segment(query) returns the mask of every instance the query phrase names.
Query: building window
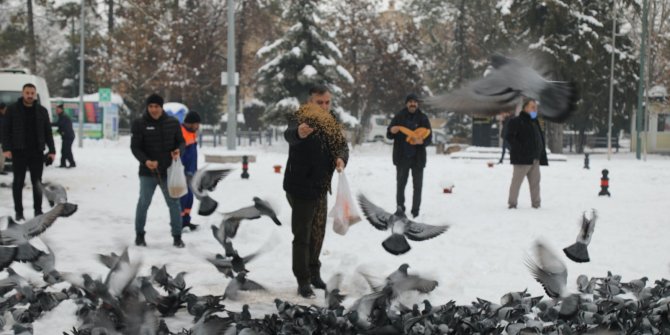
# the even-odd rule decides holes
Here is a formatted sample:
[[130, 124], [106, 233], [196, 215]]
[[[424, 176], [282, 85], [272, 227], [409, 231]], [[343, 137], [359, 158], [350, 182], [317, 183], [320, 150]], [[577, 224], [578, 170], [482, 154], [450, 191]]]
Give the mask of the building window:
[[670, 132], [670, 114], [658, 114], [658, 124], [657, 131], [660, 132]]

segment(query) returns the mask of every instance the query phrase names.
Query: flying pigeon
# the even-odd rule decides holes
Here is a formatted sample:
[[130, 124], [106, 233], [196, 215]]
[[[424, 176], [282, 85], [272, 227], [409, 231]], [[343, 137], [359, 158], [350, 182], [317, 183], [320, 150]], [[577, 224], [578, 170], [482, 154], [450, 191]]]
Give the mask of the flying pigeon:
[[514, 109], [521, 97], [531, 98], [539, 102], [539, 112], [545, 119], [555, 122], [564, 122], [576, 108], [578, 96], [574, 83], [570, 82], [548, 80], [522, 60], [511, 58], [496, 54], [491, 57], [491, 63], [492, 67], [485, 77], [473, 81], [465, 86], [446, 94], [426, 99], [427, 103], [435, 108], [440, 108], [451, 112], [493, 115], [505, 110]]
[[256, 282], [245, 277], [247, 272], [243, 271], [238, 273], [236, 277], [228, 284], [225, 290], [224, 297], [233, 300], [237, 300], [239, 291], [265, 290], [265, 288]]
[[326, 304], [329, 309], [333, 310], [339, 307], [340, 305], [347, 296], [341, 294], [340, 289], [341, 284], [342, 280], [342, 273], [335, 273], [328, 282], [326, 286], [325, 295]]
[[187, 176], [188, 182], [194, 195], [200, 202], [198, 214], [204, 216], [209, 216], [216, 210], [218, 203], [209, 196], [209, 192], [214, 190], [220, 180], [221, 180], [230, 173], [231, 169], [226, 169], [208, 170], [206, 166], [198, 170], [197, 170], [193, 177]]
[[526, 258], [526, 265], [535, 279], [542, 285], [548, 296], [561, 301], [561, 306], [559, 311], [559, 315], [566, 318], [575, 315], [578, 310], [580, 299], [578, 294], [573, 294], [567, 290], [567, 269], [562, 261], [550, 250], [541, 242], [537, 241], [535, 246], [537, 262], [529, 257]]
[[259, 256], [271, 250], [273, 246], [277, 245], [277, 239], [276, 235], [272, 235], [257, 251], [244, 257], [239, 256], [236, 250], [232, 249], [232, 242], [230, 246], [231, 250], [231, 256], [228, 256], [228, 249], [226, 249], [226, 258], [220, 254], [216, 254], [214, 258], [207, 258], [208, 261], [216, 267], [219, 272], [223, 273], [227, 277], [232, 278], [236, 277], [234, 273], [249, 272], [246, 268], [246, 264], [247, 264]]
[[223, 222], [221, 224], [221, 228], [217, 227], [213, 224], [211, 227], [214, 238], [224, 247], [226, 257], [233, 257], [237, 252], [234, 248], [232, 244], [232, 240], [225, 235], [225, 226]]
[[575, 243], [563, 249], [566, 256], [570, 259], [578, 263], [589, 262], [590, 260], [587, 248], [592, 237], [597, 218], [597, 213], [595, 209], [592, 209], [592, 214], [590, 219], [586, 217], [586, 213], [583, 213], [581, 226], [579, 234]]
[[45, 197], [49, 203], [52, 208], [56, 204], [67, 203], [67, 193], [65, 188], [61, 184], [46, 182], [48, 183], [40, 183], [40, 187]]
[[436, 226], [415, 222], [407, 218], [403, 211], [399, 208], [395, 214], [390, 214], [374, 204], [363, 195], [359, 194], [358, 199], [365, 216], [374, 227], [382, 231], [390, 229], [392, 234], [382, 244], [385, 250], [394, 255], [403, 254], [412, 249], [408, 243], [407, 238], [414, 241], [421, 241], [433, 238], [443, 233], [449, 229], [449, 225]]
[[269, 203], [257, 197], [253, 197], [254, 205], [242, 208], [232, 212], [224, 213], [224, 217], [222, 225], [225, 230], [225, 236], [231, 238], [235, 237], [241, 221], [244, 220], [251, 220], [260, 218], [262, 216], [269, 216], [277, 226], [281, 226], [281, 222], [277, 219], [276, 213]]

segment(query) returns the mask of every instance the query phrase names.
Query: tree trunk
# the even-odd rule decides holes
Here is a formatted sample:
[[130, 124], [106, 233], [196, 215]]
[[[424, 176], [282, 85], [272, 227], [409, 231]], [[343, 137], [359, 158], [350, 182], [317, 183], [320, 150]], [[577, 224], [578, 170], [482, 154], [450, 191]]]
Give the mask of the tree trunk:
[[112, 71], [113, 44], [114, 15], [114, 0], [108, 0], [108, 22], [107, 43], [107, 48], [106, 71], [106, 78], [104, 81], [107, 87], [111, 87], [111, 78], [113, 78]]
[[546, 122], [546, 130], [545, 134], [547, 145], [552, 153], [563, 153], [563, 125], [558, 123]]
[[27, 0], [27, 5], [28, 23], [27, 21], [28, 29], [28, 43], [29, 63], [30, 69], [33, 74], [35, 74], [37, 69], [36, 64], [36, 42], [34, 29], [33, 16], [33, 7], [32, 0]]
[[575, 143], [575, 152], [579, 154], [584, 153], [584, 148], [586, 143], [586, 139], [585, 130], [582, 126], [579, 130], [579, 134], [577, 139], [577, 143]]

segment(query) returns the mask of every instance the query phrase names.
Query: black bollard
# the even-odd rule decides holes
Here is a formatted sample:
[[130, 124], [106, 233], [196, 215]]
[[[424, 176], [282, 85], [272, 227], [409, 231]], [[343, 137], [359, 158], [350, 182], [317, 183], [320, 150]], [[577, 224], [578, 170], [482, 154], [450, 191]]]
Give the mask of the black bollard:
[[587, 153], [585, 153], [584, 163], [584, 167], [582, 168], [586, 169], [590, 169], [589, 164], [589, 154]]
[[241, 175], [242, 179], [249, 179], [248, 166], [248, 156], [244, 155], [242, 158], [242, 169], [243, 171]]
[[608, 189], [609, 187], [609, 180], [608, 175], [609, 171], [607, 169], [603, 169], [602, 172], [602, 176], [600, 185], [601, 189], [598, 195], [601, 196], [611, 196]]

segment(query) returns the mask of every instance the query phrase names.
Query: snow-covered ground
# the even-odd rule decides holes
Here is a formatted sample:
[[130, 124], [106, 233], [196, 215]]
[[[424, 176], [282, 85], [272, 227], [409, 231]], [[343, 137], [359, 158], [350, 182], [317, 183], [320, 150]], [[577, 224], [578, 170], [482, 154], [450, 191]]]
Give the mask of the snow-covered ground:
[[[531, 209], [527, 183], [523, 184], [518, 209], [508, 211], [506, 202], [512, 167], [508, 164], [490, 167], [482, 160], [451, 159], [430, 149], [424, 180], [423, 201], [420, 220], [428, 224], [451, 224], [451, 229], [437, 238], [422, 242], [410, 242], [413, 250], [402, 256], [389, 255], [380, 245], [389, 234], [376, 230], [366, 220], [352, 226], [345, 237], [335, 234], [329, 221], [321, 259], [324, 280], [337, 272], [344, 273], [344, 289], [349, 295], [346, 305], [365, 292], [364, 280], [355, 272], [359, 267], [383, 277], [403, 263], [410, 263], [410, 271], [438, 280], [440, 285], [428, 297], [435, 305], [454, 299], [460, 304], [467, 304], [479, 297], [496, 301], [506, 292], [527, 289], [534, 295], [543, 295], [542, 287], [533, 280], [522, 262], [536, 239], [543, 239], [567, 262], [569, 287], [575, 289], [576, 275], [603, 276], [609, 270], [622, 275], [624, 282], [647, 275], [651, 280], [669, 277], [670, 223], [668, 206], [670, 197], [670, 158], [650, 155], [647, 162], [636, 161], [630, 153], [619, 153], [608, 162], [605, 155], [591, 155], [591, 170], [583, 170], [583, 157], [568, 155], [567, 162], [552, 162], [550, 167], [542, 167], [542, 208]], [[74, 148], [74, 155], [78, 165], [76, 169], [46, 168], [43, 179], [67, 185], [69, 200], [79, 205], [79, 211], [71, 217], [60, 219], [42, 235], [56, 253], [58, 270], [76, 273], [86, 272], [103, 277], [107, 271], [95, 258], [96, 253], [119, 252], [129, 244], [131, 260], [142, 261], [141, 275], [148, 275], [150, 266], [166, 264], [169, 272], [187, 271], [186, 281], [195, 294], [222, 294], [229, 281], [203, 258], [224, 251], [211, 235], [210, 224], [220, 224], [221, 214], [193, 218], [201, 229], [184, 233], [185, 250], [172, 247], [167, 208], [160, 192], [156, 191], [147, 222], [147, 249], [133, 246], [135, 207], [139, 191], [138, 164], [129, 150], [129, 137], [116, 142], [85, 141], [84, 148]], [[269, 200], [279, 207], [279, 219], [285, 224], [277, 228], [268, 217], [243, 223], [233, 244], [243, 256], [256, 250], [270, 238], [279, 238], [272, 250], [249, 265], [249, 278], [266, 286], [270, 292], [263, 294], [242, 294], [242, 301], [225, 303], [230, 310], [240, 310], [241, 304], [248, 303], [255, 317], [274, 311], [273, 298], [278, 297], [296, 302], [323, 304], [323, 296], [319, 290], [316, 300], [303, 300], [296, 297], [296, 284], [291, 271], [290, 209], [282, 189], [283, 174], [273, 173], [273, 164], [285, 165], [288, 149], [283, 142], [270, 147], [244, 147], [240, 150], [257, 155], [257, 162], [250, 164], [250, 180], [240, 179], [241, 164], [232, 165], [237, 169], [220, 183], [213, 196], [220, 203], [218, 213], [251, 205], [253, 195]], [[391, 162], [391, 145], [367, 144], [352, 150], [346, 173], [353, 191], [365, 193], [373, 202], [391, 211], [395, 208], [395, 169]], [[584, 264], [571, 263], [559, 250], [575, 241], [582, 211], [598, 209], [599, 217], [590, 249], [591, 262]], [[69, 300], [35, 322], [35, 334], [60, 334], [76, 325], [75, 305]], [[14, 215], [10, 188], [0, 188], [0, 215]], [[192, 317], [183, 311], [165, 320], [173, 331], [190, 325]], [[603, 168], [610, 170], [611, 198], [597, 196]], [[41, 282], [41, 275], [24, 265], [14, 264], [13, 268], [36, 283]], [[31, 190], [25, 189], [23, 198], [27, 217], [32, 215]], [[203, 147], [201, 151], [201, 167], [204, 154], [225, 153], [223, 148]], [[443, 194], [442, 184], [454, 182], [453, 194]], [[401, 298], [408, 303], [425, 298], [409, 294]], [[411, 180], [407, 188], [407, 205], [411, 204]], [[11, 182], [10, 176], [0, 176], [0, 182]], [[331, 195], [329, 207], [335, 202]]]

